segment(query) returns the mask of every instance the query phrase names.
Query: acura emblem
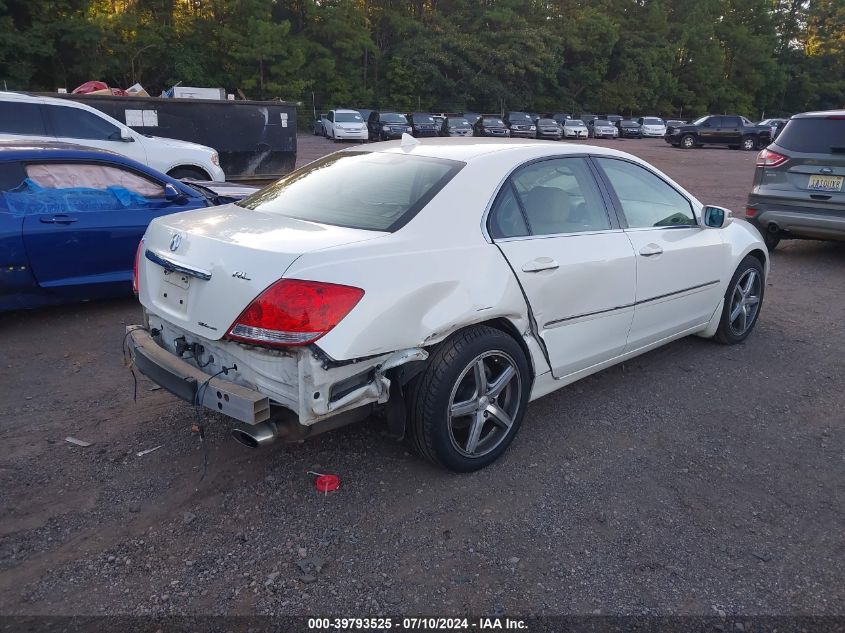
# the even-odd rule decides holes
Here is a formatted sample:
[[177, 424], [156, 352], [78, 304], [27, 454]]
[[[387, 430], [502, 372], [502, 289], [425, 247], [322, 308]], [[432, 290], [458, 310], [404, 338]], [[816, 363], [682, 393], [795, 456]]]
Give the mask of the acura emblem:
[[172, 237], [169, 246], [170, 251], [176, 251], [182, 243], [182, 238], [181, 234], [175, 233]]

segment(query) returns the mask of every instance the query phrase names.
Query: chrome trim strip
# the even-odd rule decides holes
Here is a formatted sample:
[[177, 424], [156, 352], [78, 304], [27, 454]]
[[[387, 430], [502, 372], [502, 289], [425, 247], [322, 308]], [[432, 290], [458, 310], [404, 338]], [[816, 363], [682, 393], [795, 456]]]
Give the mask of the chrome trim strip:
[[145, 252], [145, 258], [171, 272], [179, 272], [206, 281], [211, 279], [212, 274], [203, 270], [191, 268], [177, 263], [165, 258], [148, 249]]
[[570, 321], [593, 316], [630, 308], [640, 305], [689, 292], [706, 288], [720, 283], [719, 279], [676, 291], [641, 300], [636, 302], [592, 312], [575, 315], [547, 322], [543, 327], [545, 329]]

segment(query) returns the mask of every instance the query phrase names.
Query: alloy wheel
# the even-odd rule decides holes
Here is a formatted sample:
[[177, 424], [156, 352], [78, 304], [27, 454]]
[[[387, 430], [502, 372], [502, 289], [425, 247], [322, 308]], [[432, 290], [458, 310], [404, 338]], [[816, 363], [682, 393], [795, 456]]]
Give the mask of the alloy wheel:
[[450, 397], [448, 415], [448, 431], [453, 447], [464, 456], [476, 458], [490, 453], [508, 436], [520, 406], [522, 391], [521, 379], [514, 358], [502, 351], [488, 351], [478, 356], [463, 370], [455, 384]]
[[753, 324], [759, 310], [762, 286], [761, 285], [761, 278], [757, 270], [752, 268], [745, 271], [737, 281], [732, 292], [729, 317], [729, 321], [731, 332], [737, 336], [743, 336]]

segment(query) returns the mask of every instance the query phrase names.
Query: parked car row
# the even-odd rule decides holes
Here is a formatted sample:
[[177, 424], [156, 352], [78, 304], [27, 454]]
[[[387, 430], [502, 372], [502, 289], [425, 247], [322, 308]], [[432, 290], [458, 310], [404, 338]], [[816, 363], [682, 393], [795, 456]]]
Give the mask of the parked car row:
[[559, 112], [542, 114], [522, 111], [506, 112], [503, 117], [497, 114], [482, 114], [470, 112], [433, 114], [424, 112], [402, 113], [394, 111], [335, 109], [314, 119], [313, 133], [334, 140], [380, 141], [400, 138], [404, 132], [419, 137], [501, 136], [553, 140], [591, 138], [628, 138], [663, 137], [667, 129], [663, 120], [657, 117], [641, 117], [637, 119], [626, 119], [619, 115], [600, 116], [586, 114], [574, 119], [569, 113]]

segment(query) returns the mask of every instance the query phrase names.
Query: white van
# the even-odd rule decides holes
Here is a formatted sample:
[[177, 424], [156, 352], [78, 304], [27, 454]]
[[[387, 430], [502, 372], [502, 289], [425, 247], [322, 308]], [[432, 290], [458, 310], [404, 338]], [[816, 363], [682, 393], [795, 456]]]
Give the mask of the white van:
[[204, 181], [226, 181], [220, 165], [217, 151], [209, 147], [180, 140], [142, 135], [97, 109], [75, 101], [0, 91], [0, 140], [23, 140], [58, 141], [98, 148], [121, 154], [176, 178], [188, 178]]

